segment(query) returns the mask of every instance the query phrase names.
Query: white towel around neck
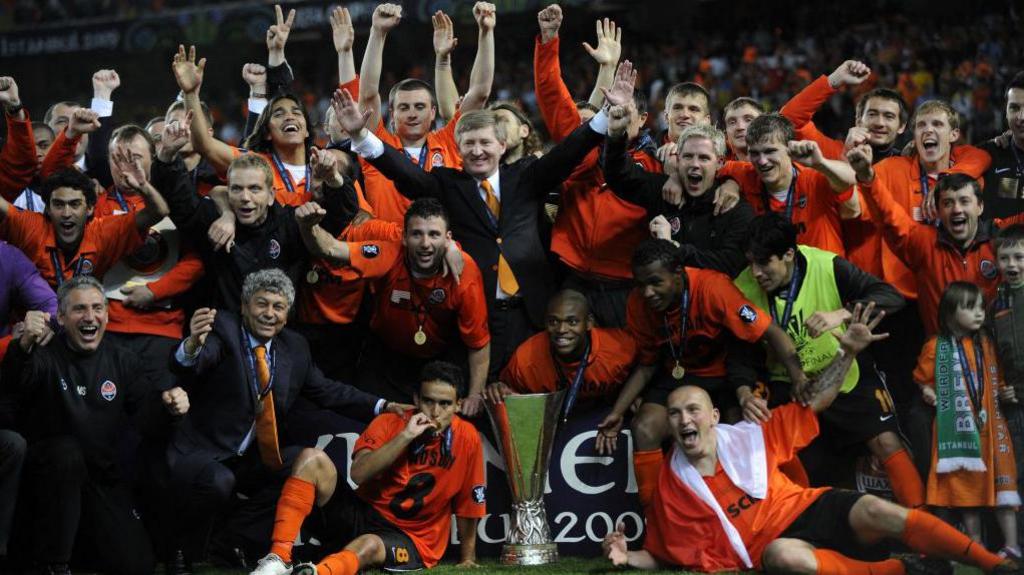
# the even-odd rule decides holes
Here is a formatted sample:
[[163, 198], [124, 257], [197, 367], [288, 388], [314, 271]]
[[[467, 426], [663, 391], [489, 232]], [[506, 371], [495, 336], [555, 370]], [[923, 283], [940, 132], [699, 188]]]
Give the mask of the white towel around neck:
[[[765, 498], [768, 489], [767, 458], [762, 427], [745, 421], [735, 425], [719, 424], [715, 426], [718, 460], [731, 482], [751, 497], [760, 500]], [[670, 465], [675, 475], [715, 512], [734, 550], [748, 569], [753, 567], [749, 554], [738, 531], [726, 515], [703, 478], [677, 446], [673, 451]]]

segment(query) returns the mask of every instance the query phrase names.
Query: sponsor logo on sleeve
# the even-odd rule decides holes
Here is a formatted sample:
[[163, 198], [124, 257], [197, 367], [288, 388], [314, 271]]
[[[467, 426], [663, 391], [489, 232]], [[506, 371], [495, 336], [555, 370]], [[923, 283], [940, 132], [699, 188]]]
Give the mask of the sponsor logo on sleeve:
[[748, 304], [744, 304], [738, 311], [739, 316], [744, 322], [749, 323], [754, 323], [758, 319], [758, 315], [756, 310], [752, 306]]
[[483, 504], [486, 500], [486, 487], [483, 485], [477, 485], [473, 487], [472, 492], [473, 501], [478, 504]]

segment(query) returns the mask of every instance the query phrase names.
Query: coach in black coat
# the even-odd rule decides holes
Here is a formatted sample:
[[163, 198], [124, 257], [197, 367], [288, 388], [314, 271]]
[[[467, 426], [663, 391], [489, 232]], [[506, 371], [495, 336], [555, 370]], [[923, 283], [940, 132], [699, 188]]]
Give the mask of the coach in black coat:
[[[548, 268], [546, 248], [541, 244], [538, 219], [547, 192], [562, 183], [592, 148], [601, 142], [607, 125], [607, 115], [602, 112], [540, 158], [526, 157], [507, 166], [500, 163], [506, 145], [504, 131], [491, 110], [468, 112], [461, 117], [455, 133], [463, 163], [460, 170], [437, 166], [427, 173], [410, 161], [403, 153], [384, 143], [365, 128], [365, 118], [346, 93], [338, 93], [334, 104], [340, 123], [353, 138], [353, 149], [395, 183], [399, 192], [412, 199], [426, 196], [440, 198], [449, 213], [453, 235], [480, 266], [489, 307], [489, 321], [492, 338], [491, 373], [498, 374], [518, 345], [542, 325], [544, 310], [553, 288], [553, 278]], [[506, 294], [498, 285], [499, 255], [505, 256], [520, 288], [516, 294]], [[500, 215], [496, 218], [488, 206], [482, 186], [486, 179], [500, 201]], [[624, 90], [631, 97], [633, 87], [630, 83]]]
[[[181, 507], [181, 533], [199, 534], [214, 513], [228, 502], [236, 489], [245, 491], [251, 502], [258, 500], [272, 505], [296, 455], [303, 446], [289, 445], [284, 421], [300, 395], [319, 407], [329, 408], [346, 417], [367, 422], [388, 406], [387, 401], [345, 384], [325, 378], [312, 361], [307, 341], [299, 334], [284, 328], [294, 297], [294, 287], [281, 269], [265, 269], [248, 275], [243, 285], [241, 314], [204, 308], [197, 311], [191, 322], [191, 335], [180, 344], [170, 364], [189, 396], [190, 411], [176, 429], [169, 446], [167, 460]], [[254, 427], [259, 409], [267, 409], [266, 399], [258, 397], [260, 382], [257, 375], [255, 347], [264, 346], [271, 376], [268, 394], [272, 397], [282, 465], [272, 468], [262, 461]], [[253, 494], [269, 490], [273, 496], [261, 499]], [[190, 551], [200, 551], [191, 545]]]

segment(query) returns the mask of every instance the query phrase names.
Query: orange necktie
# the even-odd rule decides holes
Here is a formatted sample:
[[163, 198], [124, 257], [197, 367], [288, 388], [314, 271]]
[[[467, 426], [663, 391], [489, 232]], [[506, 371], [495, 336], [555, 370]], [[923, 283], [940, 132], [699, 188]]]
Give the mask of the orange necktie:
[[[507, 261], [501, 253], [499, 253], [498, 270], [498, 283], [500, 288], [506, 293], [510, 295], [516, 295], [519, 290], [519, 285]], [[493, 188], [488, 180], [483, 180], [480, 185], [485, 194], [485, 200], [488, 208], [493, 215], [496, 221], [500, 219], [501, 206], [500, 202], [494, 193]], [[499, 251], [501, 241], [499, 237]]]
[[[279, 448], [274, 405], [272, 393], [267, 393], [260, 402], [255, 425], [256, 438], [261, 460], [265, 465], [275, 470], [281, 469], [283, 465]], [[257, 376], [259, 380], [261, 394], [267, 391], [267, 387], [270, 383], [270, 372], [266, 356], [266, 348], [263, 344], [255, 347]]]

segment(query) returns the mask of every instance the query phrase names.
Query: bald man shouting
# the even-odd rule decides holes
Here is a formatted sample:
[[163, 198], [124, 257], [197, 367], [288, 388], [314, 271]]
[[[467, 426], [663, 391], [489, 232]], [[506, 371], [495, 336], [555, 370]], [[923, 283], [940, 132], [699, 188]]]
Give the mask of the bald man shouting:
[[890, 560], [883, 540], [899, 540], [912, 550], [933, 558], [950, 559], [977, 566], [993, 573], [1020, 573], [1020, 566], [991, 553], [950, 526], [923, 511], [907, 509], [876, 497], [842, 489], [799, 487], [778, 469], [791, 459], [819, 433], [817, 415], [832, 403], [856, 354], [888, 334], [872, 335], [883, 314], [870, 319], [873, 306], [856, 306], [848, 331], [840, 338], [841, 354], [811, 383], [808, 404], [785, 404], [773, 410], [766, 424], [719, 425], [719, 413], [703, 389], [687, 385], [672, 391], [667, 400], [668, 419], [675, 445], [658, 476], [653, 502], [648, 511], [648, 531], [643, 550], [628, 552], [622, 526], [604, 539], [604, 552], [614, 565], [650, 569], [672, 566], [705, 571], [753, 569], [800, 574], [846, 574], [901, 575], [907, 573], [953, 573], [948, 562], [912, 555]]

